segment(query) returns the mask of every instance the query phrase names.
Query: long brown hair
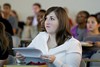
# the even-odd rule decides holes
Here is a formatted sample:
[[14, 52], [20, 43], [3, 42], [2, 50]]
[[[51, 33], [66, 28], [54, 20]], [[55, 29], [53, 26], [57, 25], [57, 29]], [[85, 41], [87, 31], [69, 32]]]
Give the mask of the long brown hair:
[[70, 27], [70, 23], [69, 22], [67, 13], [64, 8], [60, 7], [52, 7], [48, 9], [44, 18], [46, 18], [46, 16], [52, 12], [54, 12], [57, 17], [59, 22], [59, 26], [56, 34], [56, 41], [58, 45], [58, 46], [62, 44], [67, 40], [71, 38]]
[[7, 39], [5, 31], [5, 27], [0, 21], [0, 42], [1, 40], [0, 49], [3, 50], [5, 52], [7, 50], [9, 42], [8, 41], [8, 37]]

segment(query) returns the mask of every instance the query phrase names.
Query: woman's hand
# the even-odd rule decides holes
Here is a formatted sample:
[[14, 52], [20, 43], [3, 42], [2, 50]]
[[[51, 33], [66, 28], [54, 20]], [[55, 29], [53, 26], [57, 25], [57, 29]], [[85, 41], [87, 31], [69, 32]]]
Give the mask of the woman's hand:
[[100, 47], [100, 42], [98, 40], [96, 43], [95, 41], [95, 46]]
[[16, 58], [21, 61], [22, 61], [26, 58], [23, 56], [22, 56], [18, 51], [16, 54]]
[[91, 41], [85, 41], [88, 43], [93, 44], [93, 42]]
[[47, 60], [51, 63], [53, 63], [56, 57], [53, 55], [42, 55], [41, 58], [45, 60]]

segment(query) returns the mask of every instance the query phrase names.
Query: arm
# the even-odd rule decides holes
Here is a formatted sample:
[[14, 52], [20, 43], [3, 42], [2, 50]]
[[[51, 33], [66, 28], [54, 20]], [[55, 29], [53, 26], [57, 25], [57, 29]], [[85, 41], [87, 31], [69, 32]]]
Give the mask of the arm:
[[61, 62], [59, 59], [55, 59], [53, 63], [56, 67], [79, 67], [81, 60], [81, 54], [77, 53], [70, 53], [65, 56], [66, 62], [66, 63]]
[[16, 18], [15, 17], [11, 17], [14, 19], [12, 19], [13, 23], [13, 32], [15, 35], [18, 28], [18, 22]]
[[0, 60], [0, 67], [4, 66], [3, 65], [7, 63], [7, 60]]
[[100, 42], [98, 41], [97, 43], [96, 41], [94, 45], [98, 47], [100, 47]]

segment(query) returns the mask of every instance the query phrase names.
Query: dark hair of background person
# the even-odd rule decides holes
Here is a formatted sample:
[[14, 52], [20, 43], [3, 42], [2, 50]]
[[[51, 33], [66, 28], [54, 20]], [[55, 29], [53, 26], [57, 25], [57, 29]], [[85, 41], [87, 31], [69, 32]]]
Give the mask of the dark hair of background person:
[[15, 16], [19, 22], [19, 18], [17, 12], [14, 10], [11, 11], [15, 14]]
[[4, 54], [7, 49], [9, 44], [9, 42], [7, 36], [6, 38], [5, 26], [2, 24], [4, 23], [0, 23], [0, 40], [2, 44], [1, 46], [0, 44], [0, 50], [1, 48], [4, 52]]
[[[100, 12], [96, 13], [97, 18], [99, 23], [100, 23]], [[100, 26], [99, 28], [99, 33], [100, 31]]]
[[94, 17], [96, 20], [98, 24], [100, 24], [99, 20], [95, 14], [91, 14], [88, 18], [90, 17]]
[[3, 7], [6, 6], [8, 6], [11, 10], [11, 5], [9, 3], [5, 3], [4, 2]]
[[88, 18], [89, 16], [89, 15], [88, 11], [83, 10], [83, 11], [78, 12], [81, 13], [83, 13], [87, 16], [84, 18]]
[[[31, 21], [29, 25], [31, 26], [32, 25], [32, 21], [33, 17], [32, 16], [28, 16], [27, 19], [28, 20], [30, 20]], [[26, 21], [26, 23], [27, 23], [27, 22]]]
[[13, 32], [12, 26], [11, 25], [9, 21], [3, 18], [2, 17], [1, 12], [2, 12], [0, 7], [0, 23], [3, 23], [5, 27], [5, 31], [12, 35], [14, 35]]
[[72, 37], [70, 31], [70, 23], [69, 22], [67, 13], [64, 8], [60, 7], [52, 7], [48, 9], [45, 15], [44, 20], [45, 18], [44, 23], [46, 19], [46, 16], [50, 14], [52, 12], [54, 12], [58, 19], [59, 26], [57, 30], [56, 37], [56, 41], [58, 45], [58, 46], [64, 43], [64, 42]]
[[40, 3], [34, 3], [33, 6], [38, 6], [40, 9], [41, 7]]
[[38, 12], [37, 18], [38, 22], [37, 28], [38, 26], [38, 31], [41, 32], [39, 31], [44, 31], [44, 26], [43, 19], [46, 13], [46, 10], [42, 9]]

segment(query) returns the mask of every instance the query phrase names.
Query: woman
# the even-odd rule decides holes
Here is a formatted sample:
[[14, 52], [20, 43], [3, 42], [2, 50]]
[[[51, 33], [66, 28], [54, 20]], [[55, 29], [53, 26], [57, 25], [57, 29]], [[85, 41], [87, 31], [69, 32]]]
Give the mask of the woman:
[[[97, 44], [96, 43], [99, 43], [100, 42], [100, 32], [99, 32], [100, 23], [99, 20], [97, 19], [96, 15], [90, 15], [87, 21], [87, 29], [88, 29], [88, 32], [85, 34], [85, 37], [83, 38], [83, 41], [89, 41], [90, 43], [95, 44], [95, 46], [97, 46], [100, 47], [100, 45]], [[91, 41], [91, 42], [90, 41]]]
[[[38, 30], [38, 32], [41, 32], [42, 31], [42, 27], [44, 27], [43, 25], [45, 24], [42, 25], [42, 22], [46, 12], [46, 10], [42, 9], [38, 12], [37, 16], [38, 26], [37, 24]], [[43, 29], [44, 29], [45, 28], [43, 28]]]
[[[31, 43], [28, 47], [32, 47], [36, 48], [40, 50], [45, 54], [49, 52], [49, 55], [43, 55], [40, 57], [44, 60], [48, 60], [50, 62], [47, 62], [48, 67], [79, 67], [81, 59], [81, 55], [82, 51], [81, 49], [81, 45], [79, 41], [72, 37], [69, 31], [70, 31], [69, 26], [68, 17], [66, 11], [61, 7], [52, 7], [48, 9], [46, 14], [45, 17], [45, 30], [47, 31], [39, 33]], [[22, 59], [25, 57], [22, 57], [18, 52], [16, 55], [17, 58]], [[67, 28], [67, 32], [66, 30]]]
[[4, 65], [5, 63], [6, 65], [6, 60], [8, 57], [8, 52], [9, 54], [8, 49], [8, 42], [9, 44], [7, 37], [6, 39], [5, 28], [4, 26], [1, 22], [0, 25], [0, 67]]
[[22, 38], [23, 40], [26, 39], [32, 40], [35, 36], [34, 35], [34, 29], [32, 25], [32, 17], [30, 16], [28, 16], [26, 20], [26, 25], [24, 27], [22, 34]]
[[82, 36], [84, 37], [83, 40], [85, 42], [87, 42], [94, 45], [93, 46], [92, 48], [83, 49], [83, 57], [86, 58], [90, 58], [99, 48], [100, 50], [100, 32], [99, 31], [100, 23], [97, 18], [96, 15], [90, 15], [87, 20], [87, 29], [88, 29], [87, 33]]

